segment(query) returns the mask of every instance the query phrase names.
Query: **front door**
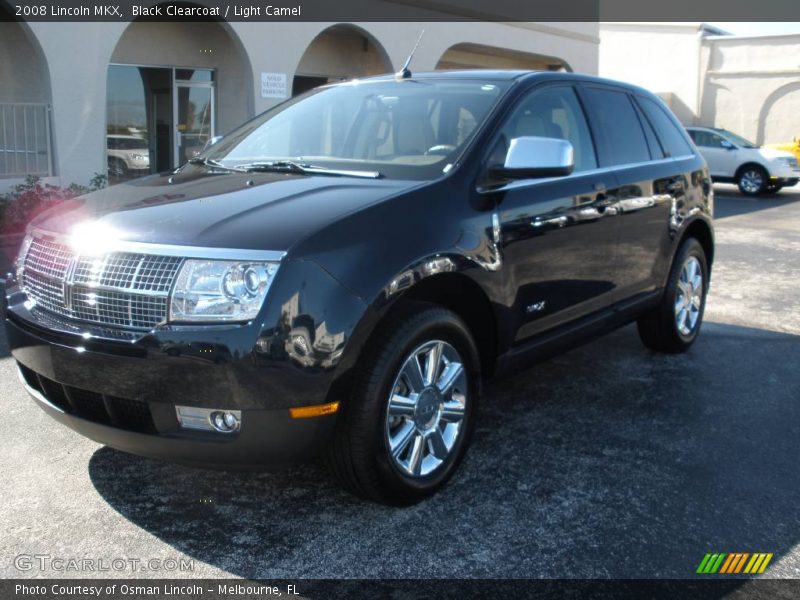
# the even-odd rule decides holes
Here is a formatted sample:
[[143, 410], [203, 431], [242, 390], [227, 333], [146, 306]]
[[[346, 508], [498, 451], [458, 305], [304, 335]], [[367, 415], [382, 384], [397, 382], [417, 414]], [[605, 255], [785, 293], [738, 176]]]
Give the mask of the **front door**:
[[733, 177], [739, 165], [739, 150], [728, 141], [727, 146], [723, 146], [724, 138], [712, 131], [701, 129], [691, 130], [691, 135], [707, 163], [709, 168], [709, 172], [712, 177]]
[[201, 152], [206, 144], [215, 134], [214, 88], [211, 82], [190, 83], [177, 81], [175, 85], [174, 101], [175, 105], [175, 126], [174, 163], [176, 167], [183, 164]]
[[496, 191], [500, 247], [508, 279], [507, 289], [516, 291], [512, 309], [518, 323], [516, 342], [602, 308], [613, 302], [615, 286], [614, 262], [618, 233], [615, 180], [612, 172], [598, 169], [597, 157], [586, 119], [575, 91], [571, 85], [555, 85], [535, 89], [522, 99], [507, 120], [494, 144], [490, 163], [502, 162], [510, 140], [524, 136], [533, 136], [566, 139], [573, 144], [576, 168], [571, 176], [515, 181]]

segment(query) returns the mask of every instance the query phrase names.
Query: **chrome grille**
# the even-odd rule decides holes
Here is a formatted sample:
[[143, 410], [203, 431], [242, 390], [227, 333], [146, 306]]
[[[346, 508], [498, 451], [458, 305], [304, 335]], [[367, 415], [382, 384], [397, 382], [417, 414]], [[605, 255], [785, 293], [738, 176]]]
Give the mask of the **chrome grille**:
[[97, 257], [78, 256], [68, 247], [51, 238], [35, 237], [25, 258], [22, 280], [23, 289], [39, 307], [65, 317], [123, 328], [148, 329], [167, 319], [168, 294], [182, 262], [181, 257], [163, 256], [122, 252], [115, 252]]
[[24, 288], [29, 297], [35, 300], [37, 304], [46, 309], [63, 315], [67, 315], [65, 304], [63, 283], [58, 280], [49, 278], [32, 269], [26, 269], [24, 273]]
[[51, 278], [60, 279], [64, 278], [69, 264], [73, 257], [73, 253], [68, 247], [56, 242], [49, 242], [39, 238], [34, 238], [31, 244], [26, 257], [26, 267], [30, 267], [34, 271], [41, 275]]

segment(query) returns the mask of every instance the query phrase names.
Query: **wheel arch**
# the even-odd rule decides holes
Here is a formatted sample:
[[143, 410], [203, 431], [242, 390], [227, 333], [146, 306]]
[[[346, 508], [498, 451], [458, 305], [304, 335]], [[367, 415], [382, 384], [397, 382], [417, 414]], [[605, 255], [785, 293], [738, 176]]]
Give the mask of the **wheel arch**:
[[768, 167], [762, 163], [755, 161], [748, 161], [739, 166], [735, 173], [735, 177], [737, 181], [741, 174], [746, 168], [757, 167], [764, 171], [769, 179], [771, 175]]
[[478, 283], [466, 274], [459, 272], [438, 274], [425, 278], [409, 289], [395, 301], [392, 310], [400, 310], [409, 303], [420, 302], [435, 304], [450, 310], [465, 322], [473, 337], [477, 346], [483, 375], [490, 375], [494, 372], [497, 355], [497, 326], [495, 314], [488, 296]]
[[[404, 270], [389, 281], [374, 300], [369, 305], [353, 332], [343, 354], [341, 363], [342, 371], [332, 384], [328, 394], [330, 399], [341, 399], [349, 395], [359, 361], [369, 347], [370, 342], [390, 318], [407, 309], [414, 302], [434, 304], [449, 309], [464, 321], [472, 335], [478, 349], [482, 376], [493, 375], [496, 366], [498, 338], [497, 319], [488, 295], [476, 281], [464, 272], [467, 267], [464, 257], [456, 256], [450, 258], [439, 255], [428, 260], [419, 262], [416, 267]], [[437, 268], [450, 269], [443, 272], [434, 272]]]
[[675, 253], [687, 238], [694, 237], [701, 245], [705, 253], [707, 266], [709, 274], [711, 273], [715, 250], [714, 234], [711, 225], [702, 218], [696, 218], [684, 230], [676, 247]]

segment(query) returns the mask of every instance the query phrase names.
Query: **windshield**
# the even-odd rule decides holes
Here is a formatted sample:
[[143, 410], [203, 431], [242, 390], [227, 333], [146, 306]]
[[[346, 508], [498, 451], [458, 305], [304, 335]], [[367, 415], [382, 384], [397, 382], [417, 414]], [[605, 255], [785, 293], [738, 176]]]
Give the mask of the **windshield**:
[[265, 162], [290, 161], [331, 169], [364, 170], [379, 172], [384, 177], [403, 179], [432, 179], [447, 171], [510, 83], [505, 81], [445, 80], [382, 81], [352, 82], [318, 89], [282, 104], [237, 129], [208, 150], [203, 157], [219, 166], [234, 168]]
[[738, 146], [746, 148], [757, 148], [758, 145], [742, 137], [727, 130], [723, 129], [717, 130], [726, 137], [732, 142]]

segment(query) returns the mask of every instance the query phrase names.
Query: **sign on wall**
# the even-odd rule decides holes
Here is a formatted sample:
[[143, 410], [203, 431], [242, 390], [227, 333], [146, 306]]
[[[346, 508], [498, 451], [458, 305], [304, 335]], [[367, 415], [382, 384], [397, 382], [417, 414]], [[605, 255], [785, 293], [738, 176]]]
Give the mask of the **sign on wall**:
[[288, 96], [287, 81], [287, 73], [277, 73], [261, 72], [261, 98], [285, 98]]

